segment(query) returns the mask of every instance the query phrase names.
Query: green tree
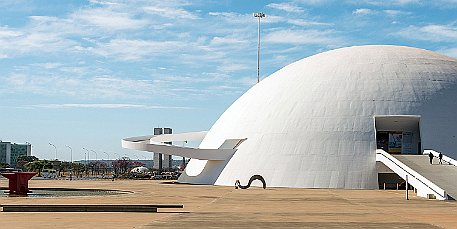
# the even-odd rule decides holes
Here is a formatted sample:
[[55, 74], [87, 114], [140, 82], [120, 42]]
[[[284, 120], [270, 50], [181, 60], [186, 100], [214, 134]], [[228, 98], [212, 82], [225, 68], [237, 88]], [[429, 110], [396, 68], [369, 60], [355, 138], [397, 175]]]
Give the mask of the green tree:
[[1, 162], [0, 163], [0, 168], [8, 168], [9, 166], [9, 164]]
[[27, 163], [39, 160], [36, 156], [35, 156], [22, 155], [17, 157], [17, 168], [24, 169], [25, 169], [25, 164], [27, 164]]
[[74, 175], [78, 176], [82, 176], [82, 175], [86, 169], [86, 166], [84, 164], [80, 163], [72, 163], [72, 166], [71, 164], [73, 171]]
[[35, 161], [29, 162], [24, 165], [25, 169], [28, 171], [38, 172], [38, 176], [41, 176], [41, 171], [44, 169], [48, 168], [52, 168], [52, 165], [50, 161], [46, 160], [37, 160]]
[[128, 157], [123, 157], [119, 159], [112, 162], [112, 165], [115, 173], [118, 174], [124, 174], [128, 173], [130, 169], [134, 167], [136, 164]]

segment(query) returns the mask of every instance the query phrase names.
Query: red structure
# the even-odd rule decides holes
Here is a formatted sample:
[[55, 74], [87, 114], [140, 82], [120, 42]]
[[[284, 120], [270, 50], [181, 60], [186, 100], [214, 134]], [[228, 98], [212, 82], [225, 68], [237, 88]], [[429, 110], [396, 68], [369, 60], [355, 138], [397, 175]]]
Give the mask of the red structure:
[[29, 191], [28, 186], [28, 182], [31, 178], [37, 174], [36, 172], [13, 172], [9, 173], [1, 173], [0, 175], [1, 175], [9, 179], [9, 194], [11, 194], [26, 195]]

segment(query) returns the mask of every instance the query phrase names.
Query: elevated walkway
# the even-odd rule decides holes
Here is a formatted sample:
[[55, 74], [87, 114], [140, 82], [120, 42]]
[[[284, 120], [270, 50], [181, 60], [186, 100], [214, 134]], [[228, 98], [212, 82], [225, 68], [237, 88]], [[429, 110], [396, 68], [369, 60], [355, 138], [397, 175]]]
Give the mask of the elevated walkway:
[[[417, 196], [428, 197], [430, 194], [441, 200], [452, 199], [457, 198], [457, 172], [456, 161], [447, 157], [443, 157], [443, 164], [439, 164], [438, 153], [432, 150], [428, 150], [424, 151], [424, 155], [392, 155], [380, 149], [376, 150], [376, 160], [383, 163], [404, 180], [408, 179], [408, 183], [417, 188]], [[429, 153], [432, 153], [435, 157], [432, 164], [429, 163]]]
[[143, 136], [127, 138], [122, 140], [122, 148], [132, 149], [151, 152], [185, 157], [203, 160], [226, 160], [232, 157], [232, 155], [236, 152], [239, 145], [246, 140], [246, 138], [234, 139], [227, 139], [220, 145], [218, 149], [203, 149], [172, 145], [167, 144], [164, 142], [180, 141], [203, 140], [207, 133], [206, 131], [194, 132], [174, 134], [154, 135]]
[[429, 164], [429, 158], [428, 154], [426, 155], [395, 155], [394, 157], [401, 161], [407, 166], [420, 174], [426, 178], [431, 181], [439, 187], [445, 190], [448, 196], [449, 196], [453, 199], [457, 199], [457, 167], [451, 164], [447, 163], [443, 161], [443, 164], [439, 164], [439, 160], [437, 157], [433, 159], [433, 164]]

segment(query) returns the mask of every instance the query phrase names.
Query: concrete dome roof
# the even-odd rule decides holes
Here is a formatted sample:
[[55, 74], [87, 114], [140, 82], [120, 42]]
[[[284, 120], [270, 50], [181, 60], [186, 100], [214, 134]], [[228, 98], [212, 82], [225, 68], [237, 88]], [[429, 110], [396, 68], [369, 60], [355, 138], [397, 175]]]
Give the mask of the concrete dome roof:
[[143, 166], [138, 166], [140, 167], [136, 167], [130, 170], [131, 173], [144, 173], [149, 172], [149, 169], [148, 168]]
[[209, 161], [192, 159], [179, 181], [194, 183], [210, 183], [220, 185], [232, 185], [236, 179], [247, 181], [254, 174], [261, 174], [270, 186], [340, 188], [377, 188], [377, 176], [375, 158], [376, 141], [373, 117], [377, 115], [416, 115], [421, 116], [422, 147], [446, 150], [456, 149], [457, 145], [443, 140], [457, 135], [457, 123], [454, 116], [457, 111], [457, 60], [452, 58], [429, 51], [410, 47], [390, 46], [356, 46], [329, 51], [300, 60], [285, 67], [266, 78], [249, 90], [229, 107], [212, 127], [201, 144], [199, 148], [217, 148], [227, 139], [248, 138], [238, 148], [237, 152], [228, 161]]

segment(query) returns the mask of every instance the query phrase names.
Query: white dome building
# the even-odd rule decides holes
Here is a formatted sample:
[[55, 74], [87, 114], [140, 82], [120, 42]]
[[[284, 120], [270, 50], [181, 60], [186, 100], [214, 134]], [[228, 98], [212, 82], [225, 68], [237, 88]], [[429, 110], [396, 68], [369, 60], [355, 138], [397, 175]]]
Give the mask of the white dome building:
[[130, 173], [145, 173], [149, 172], [149, 169], [147, 167], [141, 166], [140, 167], [136, 167], [130, 170]]
[[302, 59], [283, 68], [255, 85], [229, 107], [207, 133], [200, 145], [200, 149], [222, 149], [229, 139], [244, 139], [235, 145], [236, 151], [225, 159], [211, 160], [192, 159], [178, 181], [186, 183], [233, 185], [236, 179], [245, 184], [253, 174], [262, 175], [268, 186], [279, 187], [335, 188], [358, 189], [378, 189], [376, 157], [376, 148], [383, 148], [390, 153], [407, 154], [421, 154], [423, 149], [435, 149], [457, 157], [457, 60], [434, 52], [415, 48], [394, 46], [359, 46], [333, 50]]

